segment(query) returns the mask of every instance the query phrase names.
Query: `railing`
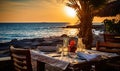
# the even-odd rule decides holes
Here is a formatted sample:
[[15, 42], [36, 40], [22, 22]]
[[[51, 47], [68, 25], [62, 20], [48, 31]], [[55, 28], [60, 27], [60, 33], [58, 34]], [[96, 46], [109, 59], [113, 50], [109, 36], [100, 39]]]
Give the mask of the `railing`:
[[116, 34], [104, 33], [104, 40], [105, 42], [109, 42], [120, 43], [120, 34]]
[[0, 71], [13, 71], [13, 65], [11, 64], [13, 64], [11, 60], [11, 57], [1, 57], [0, 60]]

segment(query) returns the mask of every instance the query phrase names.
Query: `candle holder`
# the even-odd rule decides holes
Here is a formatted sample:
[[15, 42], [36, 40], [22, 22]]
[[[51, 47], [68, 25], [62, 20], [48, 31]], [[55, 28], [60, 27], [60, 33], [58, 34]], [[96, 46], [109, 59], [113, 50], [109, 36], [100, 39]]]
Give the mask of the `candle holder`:
[[84, 52], [85, 50], [85, 46], [82, 42], [82, 38], [78, 38], [78, 40], [77, 51]]
[[75, 45], [76, 45], [76, 42], [73, 40], [71, 40], [69, 45], [68, 48], [68, 52], [73, 52], [74, 54], [77, 48]]

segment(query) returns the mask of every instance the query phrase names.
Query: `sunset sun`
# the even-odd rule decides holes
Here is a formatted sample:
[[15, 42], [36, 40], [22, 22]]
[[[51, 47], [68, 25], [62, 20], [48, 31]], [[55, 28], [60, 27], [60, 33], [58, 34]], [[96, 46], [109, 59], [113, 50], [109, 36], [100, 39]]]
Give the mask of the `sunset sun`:
[[76, 14], [75, 10], [69, 7], [65, 6], [64, 9], [66, 13], [69, 17], [75, 17], [76, 15]]

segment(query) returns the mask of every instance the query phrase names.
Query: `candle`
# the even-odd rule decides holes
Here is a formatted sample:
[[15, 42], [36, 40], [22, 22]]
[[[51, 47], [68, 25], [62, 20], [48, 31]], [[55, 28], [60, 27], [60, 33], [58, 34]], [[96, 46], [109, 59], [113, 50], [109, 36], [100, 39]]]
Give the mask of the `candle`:
[[75, 52], [77, 48], [75, 45], [76, 45], [76, 44], [75, 40], [71, 40], [68, 47], [68, 51], [71, 52]]

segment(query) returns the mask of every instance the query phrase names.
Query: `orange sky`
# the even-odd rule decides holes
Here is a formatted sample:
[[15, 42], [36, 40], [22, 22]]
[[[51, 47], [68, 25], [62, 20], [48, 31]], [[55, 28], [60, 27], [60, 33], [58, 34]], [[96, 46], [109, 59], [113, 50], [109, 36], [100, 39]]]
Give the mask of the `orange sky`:
[[[0, 22], [65, 22], [74, 23], [78, 20], [77, 19], [76, 17], [71, 17], [67, 16], [67, 15], [64, 10], [65, 4], [61, 3], [63, 4], [57, 2], [56, 0], [3, 0], [5, 1], [0, 1]], [[102, 19], [103, 21], [103, 18], [95, 18], [95, 20], [93, 21], [97, 22], [101, 22]]]

